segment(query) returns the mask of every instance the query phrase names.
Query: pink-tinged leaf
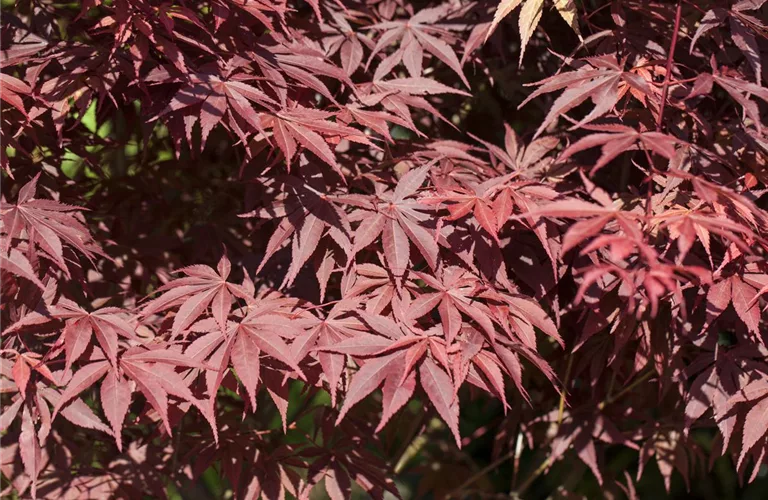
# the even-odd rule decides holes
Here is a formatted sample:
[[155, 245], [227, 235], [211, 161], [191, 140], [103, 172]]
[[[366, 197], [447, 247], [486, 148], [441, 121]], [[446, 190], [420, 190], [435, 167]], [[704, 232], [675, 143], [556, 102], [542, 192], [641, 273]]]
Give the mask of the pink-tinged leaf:
[[159, 363], [172, 366], [191, 367], [203, 369], [210, 369], [209, 366], [178, 351], [158, 348], [154, 349], [139, 350], [124, 354], [122, 361], [153, 363]]
[[330, 345], [318, 347], [317, 350], [355, 356], [370, 356], [381, 352], [392, 345], [392, 340], [383, 336], [360, 333], [353, 337]]
[[338, 462], [334, 462], [330, 468], [326, 469], [325, 486], [327, 493], [331, 500], [348, 500], [351, 498], [352, 488], [351, 482], [348, 474], [339, 466]]
[[307, 149], [313, 152], [316, 156], [336, 170], [340, 172], [335, 156], [326, 142], [319, 134], [306, 127], [291, 122], [288, 127], [291, 133], [299, 143]]
[[521, 297], [508, 297], [507, 299], [512, 307], [516, 309], [518, 314], [523, 318], [538, 328], [544, 333], [557, 341], [562, 346], [564, 345], [563, 340], [559, 334], [556, 325], [541, 307], [536, 303], [528, 299]]
[[487, 40], [501, 21], [509, 14], [521, 4], [523, 0], [502, 0], [498, 5], [494, 14], [494, 17], [489, 29], [488, 30], [486, 36], [486, 40]]
[[211, 93], [202, 104], [201, 109], [200, 119], [202, 138], [201, 148], [204, 148], [210, 131], [220, 122], [226, 112], [227, 104], [227, 99], [224, 94]]
[[768, 425], [768, 398], [763, 398], [753, 405], [747, 414], [744, 422], [744, 426], [741, 455], [738, 462], [741, 462], [749, 450], [761, 439], [765, 436]]
[[380, 334], [391, 339], [398, 339], [403, 336], [403, 332], [395, 321], [385, 316], [377, 314], [372, 314], [362, 311], [358, 311], [358, 313], [363, 320], [375, 331]]
[[711, 286], [707, 294], [706, 316], [706, 320], [704, 328], [706, 330], [722, 313], [727, 307], [731, 299], [731, 281], [727, 279], [718, 282]]
[[40, 281], [28, 260], [22, 253], [15, 249], [12, 249], [8, 255], [0, 254], [0, 265], [2, 269], [30, 281], [43, 291], [45, 287], [41, 281]]
[[399, 181], [393, 194], [393, 201], [397, 202], [401, 201], [410, 196], [414, 195], [424, 182], [429, 174], [430, 170], [429, 165], [424, 165], [424, 166], [408, 171]]
[[525, 49], [538, 24], [542, 14], [544, 0], [526, 0], [521, 9], [518, 22], [521, 39], [521, 46], [519, 64], [522, 65]]
[[16, 418], [21, 407], [25, 400], [21, 398], [17, 398], [12, 404], [4, 406], [2, 414], [0, 414], [0, 431], [6, 431]]
[[728, 15], [728, 10], [720, 8], [715, 8], [706, 12], [699, 22], [698, 28], [691, 40], [690, 47], [690, 53], [692, 54], [698, 40], [702, 35], [718, 26], [725, 20]]
[[289, 346], [273, 331], [265, 331], [258, 328], [242, 327], [244, 331], [240, 334], [251, 334], [255, 343], [260, 349], [270, 356], [284, 363], [296, 371], [296, 372], [302, 380], [306, 380], [306, 377], [296, 361], [291, 356], [291, 352]]
[[24, 468], [31, 481], [31, 487], [32, 499], [36, 498], [37, 492], [37, 479], [42, 467], [42, 452], [35, 432], [34, 423], [29, 409], [25, 408], [22, 414], [21, 432], [19, 438], [19, 449]]
[[26, 396], [26, 391], [31, 375], [31, 371], [30, 367], [23, 357], [25, 356], [18, 355], [12, 369], [12, 375], [17, 388], [23, 400]]
[[490, 383], [490, 392], [502, 401], [505, 413], [509, 405], [506, 399], [504, 385], [504, 380], [501, 369], [494, 359], [485, 352], [481, 352], [476, 356], [472, 360], [475, 365]]
[[441, 40], [428, 34], [421, 30], [412, 30], [421, 45], [426, 50], [442, 61], [455, 72], [458, 74], [464, 84], [469, 88], [470, 86], [461, 68], [461, 64], [455, 53], [448, 44]]
[[759, 334], [760, 310], [758, 304], [751, 302], [756, 292], [755, 289], [743, 281], [737, 275], [730, 279], [731, 287], [731, 300], [738, 315], [750, 331], [756, 334]]
[[361, 368], [353, 375], [344, 402], [337, 419], [337, 426], [351, 408], [379, 387], [384, 382], [385, 378], [395, 375], [399, 377], [399, 374], [392, 374], [393, 370], [398, 364], [395, 359], [402, 354], [396, 353], [391, 355], [382, 357], [374, 358], [365, 362]]
[[410, 399], [415, 391], [416, 383], [416, 372], [412, 370], [401, 384], [397, 377], [391, 377], [387, 378], [382, 389], [383, 399], [383, 409], [381, 418], [374, 432], [380, 432], [387, 423]]
[[439, 250], [436, 238], [421, 226], [400, 215], [399, 219], [401, 227], [408, 237], [413, 243], [424, 257], [428, 264], [432, 269], [436, 269], [438, 260]]
[[21, 112], [24, 117], [28, 119], [29, 115], [27, 113], [21, 96], [30, 94], [32, 89], [24, 82], [6, 73], [2, 73], [0, 76], [0, 85], [3, 89], [2, 95], [0, 95], [0, 99], [6, 102]]
[[172, 336], [175, 337], [179, 335], [196, 321], [208, 307], [217, 293], [217, 289], [212, 289], [193, 296], [185, 301], [175, 316], [172, 329]]
[[387, 220], [386, 216], [377, 213], [377, 214], [364, 218], [356, 230], [354, 236], [354, 243], [353, 252], [355, 254], [369, 245], [374, 242], [381, 233]]
[[102, 422], [86, 404], [83, 400], [78, 398], [73, 401], [64, 407], [59, 414], [74, 424], [84, 428], [98, 430], [106, 433], [112, 435], [112, 430]]
[[251, 408], [256, 408], [256, 391], [259, 381], [260, 361], [259, 357], [260, 351], [252, 335], [243, 332], [237, 335], [233, 345], [230, 356], [237, 375], [245, 387], [251, 403]]
[[591, 470], [597, 479], [599, 484], [603, 485], [603, 479], [599, 468], [597, 452], [594, 441], [592, 440], [590, 436], [586, 436], [582, 439], [576, 439], [573, 446], [577, 449], [577, 453], [579, 457]]
[[498, 243], [498, 229], [496, 216], [493, 210], [482, 201], [478, 200], [474, 205], [474, 216], [477, 221], [484, 230]]
[[55, 407], [53, 413], [54, 417], [63, 406], [72, 399], [76, 397], [82, 392], [90, 387], [100, 379], [103, 375], [109, 371], [110, 366], [108, 362], [103, 361], [91, 363], [80, 368], [73, 376], [67, 385], [66, 389], [62, 392], [61, 397]]
[[128, 412], [131, 401], [132, 390], [131, 383], [110, 372], [105, 378], [101, 385], [100, 394], [100, 400], [105, 415], [111, 426], [113, 435], [114, 435], [118, 449], [122, 452], [122, 441], [121, 436], [123, 423]]
[[355, 72], [362, 62], [364, 56], [362, 44], [355, 38], [350, 38], [343, 43], [340, 49], [340, 53], [342, 62], [342, 66], [346, 72], [350, 76]]
[[402, 60], [411, 77], [421, 77], [422, 75], [423, 58], [424, 52], [422, 45], [414, 39], [414, 30], [406, 30], [405, 35], [401, 43], [401, 47], [403, 47]]
[[88, 346], [90, 342], [92, 334], [91, 324], [89, 318], [83, 318], [67, 324], [64, 329], [64, 336], [66, 356], [66, 363], [65, 368], [69, 369], [74, 361], [78, 359]]
[[220, 288], [218, 292], [215, 296], [211, 304], [212, 313], [221, 331], [226, 331], [227, 317], [231, 309], [232, 296], [227, 287], [225, 286]]
[[449, 93], [470, 96], [466, 92], [450, 87], [428, 78], [420, 77], [422, 78], [401, 78], [376, 82], [377, 86], [386, 91], [401, 92], [410, 95], [418, 96]]
[[454, 397], [454, 388], [453, 383], [449, 375], [435, 364], [430, 358], [426, 358], [421, 365], [419, 372], [421, 385], [430, 400], [440, 416], [447, 424], [454, 436], [457, 446], [461, 449], [461, 440], [458, 427], [459, 415], [459, 410], [458, 399]]
[[289, 403], [289, 389], [288, 380], [279, 376], [276, 372], [270, 371], [265, 371], [262, 376], [263, 381], [272, 400], [280, 413], [283, 425], [283, 431], [287, 433], [287, 414]]
[[122, 365], [125, 372], [128, 376], [136, 382], [138, 388], [146, 398], [151, 405], [160, 416], [168, 436], [172, 435], [172, 431], [168, 416], [168, 399], [166, 390], [163, 387], [162, 378], [163, 374], [152, 370], [152, 366], [142, 363], [135, 363], [123, 362]]
[[408, 267], [410, 247], [408, 237], [398, 222], [395, 218], [388, 218], [385, 224], [383, 232], [383, 246], [385, 255], [388, 263], [394, 275], [398, 277], [402, 277]]
[[461, 314], [454, 304], [452, 299], [448, 296], [441, 301], [438, 307], [438, 310], [442, 324], [442, 327], [447, 343], [451, 344], [461, 329], [463, 322]]

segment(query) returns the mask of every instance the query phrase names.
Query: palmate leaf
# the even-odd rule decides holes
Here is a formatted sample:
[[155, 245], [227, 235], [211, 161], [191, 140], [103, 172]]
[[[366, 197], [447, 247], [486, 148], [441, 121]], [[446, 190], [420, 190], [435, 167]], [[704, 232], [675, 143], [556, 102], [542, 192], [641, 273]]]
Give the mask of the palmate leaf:
[[422, 76], [423, 61], [423, 53], [427, 52], [443, 62], [457, 74], [466, 87], [470, 86], [461, 68], [461, 63], [450, 45], [440, 38], [446, 34], [446, 24], [438, 25], [439, 21], [450, 13], [447, 4], [433, 8], [423, 9], [407, 20], [401, 21], [391, 21], [370, 25], [370, 29], [383, 31], [372, 51], [368, 62], [369, 66], [372, 59], [395, 41], [400, 41], [399, 49], [387, 57], [379, 66], [378, 75], [382, 68], [391, 68], [402, 62], [412, 78], [418, 78]]
[[706, 12], [702, 18], [690, 44], [690, 52], [693, 53], [698, 40], [706, 33], [724, 23], [727, 18], [733, 42], [739, 49], [753, 68], [757, 84], [761, 85], [762, 71], [762, 62], [756, 34], [761, 31], [765, 32], [766, 27], [755, 17], [746, 13], [752, 11], [758, 11], [766, 1], [759, 0], [738, 1], [729, 9], [716, 7]]
[[630, 127], [614, 126], [588, 126], [583, 128], [600, 132], [585, 137], [565, 149], [557, 161], [565, 161], [575, 154], [594, 147], [601, 146], [601, 156], [590, 170], [590, 175], [594, 175], [598, 170], [604, 167], [621, 154], [631, 149], [640, 149], [652, 152], [670, 160], [675, 157], [676, 147], [680, 142], [677, 138], [663, 133], [650, 131], [644, 132], [638, 132]]
[[632, 89], [645, 96], [655, 96], [655, 92], [645, 78], [635, 72], [623, 70], [626, 61], [618, 61], [616, 57], [612, 56], [597, 56], [585, 59], [586, 66], [576, 71], [562, 73], [535, 83], [539, 87], [522, 102], [519, 107], [523, 106], [533, 99], [543, 94], [565, 89], [563, 93], [555, 100], [546, 117], [536, 132], [534, 138], [539, 136], [552, 123], [559, 117], [591, 98], [595, 106], [586, 116], [573, 125], [572, 130], [581, 127], [610, 112], [623, 97]]
[[[520, 63], [521, 65], [527, 44], [536, 28], [542, 15], [545, 0], [502, 0], [497, 7], [493, 20], [486, 34], [486, 41], [500, 22], [509, 14], [522, 4], [519, 20], [519, 28], [521, 40]], [[580, 37], [580, 33], [578, 25], [578, 13], [574, 0], [553, 0], [556, 9], [568, 24]]]
[[404, 175], [392, 193], [382, 193], [380, 206], [377, 214], [359, 226], [355, 233], [355, 249], [362, 249], [381, 234], [384, 253], [392, 273], [399, 278], [403, 276], [410, 262], [414, 260], [410, 253], [410, 242], [415, 246], [431, 268], [436, 269], [439, 251], [435, 236], [420, 223], [427, 218], [422, 211], [430, 208], [424, 204], [412, 198], [430, 173], [427, 165], [413, 170]]
[[216, 270], [208, 266], [198, 265], [182, 268], [176, 271], [186, 276], [171, 281], [158, 289], [162, 295], [145, 303], [140, 314], [145, 317], [179, 306], [172, 327], [172, 338], [180, 335], [189, 327], [205, 312], [210, 308], [217, 323], [222, 330], [226, 327], [226, 321], [234, 299], [240, 299], [249, 302], [253, 300], [252, 295], [241, 286], [227, 281], [231, 268], [231, 264], [225, 253], [219, 262]]
[[[108, 361], [94, 361], [77, 370], [62, 392], [54, 408], [53, 417], [63, 410], [77, 396], [92, 386], [106, 375], [108, 380], [102, 383], [101, 402], [108, 419], [112, 426], [115, 437], [120, 448], [120, 430], [130, 402], [130, 394], [137, 389], [142, 393], [161, 418], [167, 433], [171, 436], [172, 432], [168, 416], [168, 396], [172, 395], [195, 405], [207, 419], [215, 436], [217, 436], [215, 418], [206, 406], [193, 396], [186, 383], [172, 367], [206, 367], [195, 360], [182, 355], [177, 351], [167, 350], [160, 348], [153, 349], [131, 348], [121, 356], [119, 368], [113, 368]], [[122, 373], [129, 379], [123, 380]]]
[[25, 239], [31, 246], [30, 256], [42, 257], [51, 261], [64, 272], [68, 274], [69, 270], [64, 254], [65, 245], [92, 260], [99, 256], [106, 256], [94, 241], [89, 230], [83, 222], [80, 213], [83, 209], [50, 200], [35, 198], [40, 174], [38, 174], [19, 190], [15, 205], [0, 200], [0, 213], [6, 240], [3, 245], [14, 245], [14, 240]]
[[23, 103], [22, 96], [31, 95], [31, 89], [28, 84], [10, 75], [4, 74], [0, 74], [0, 83], [4, 90], [1, 99], [21, 112], [24, 117], [28, 118], [27, 112]]

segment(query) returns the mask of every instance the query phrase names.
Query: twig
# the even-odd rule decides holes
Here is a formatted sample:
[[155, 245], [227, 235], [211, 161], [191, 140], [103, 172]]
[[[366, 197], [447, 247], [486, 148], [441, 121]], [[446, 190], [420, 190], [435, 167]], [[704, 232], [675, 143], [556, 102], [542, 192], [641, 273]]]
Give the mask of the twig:
[[678, 0], [677, 4], [674, 27], [671, 41], [666, 63], [666, 70], [658, 118], [657, 121], [657, 131], [661, 131], [663, 124], [663, 116], [668, 96], [669, 86], [671, 79], [671, 73], [674, 56], [680, 28], [682, 7], [682, 0]]
[[446, 495], [445, 498], [449, 499], [455, 496], [482, 477], [515, 455], [515, 451], [513, 450], [498, 458], [487, 466], [482, 469], [471, 476], [466, 481]]

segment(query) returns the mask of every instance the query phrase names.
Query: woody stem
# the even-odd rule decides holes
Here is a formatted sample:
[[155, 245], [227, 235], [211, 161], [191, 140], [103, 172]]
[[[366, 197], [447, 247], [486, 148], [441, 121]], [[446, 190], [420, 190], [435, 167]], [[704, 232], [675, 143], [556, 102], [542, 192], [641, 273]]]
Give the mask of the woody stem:
[[682, 0], [678, 0], [675, 17], [675, 21], [672, 38], [668, 52], [666, 64], [666, 69], [665, 73], [659, 112], [657, 120], [657, 130], [661, 131], [663, 124], [663, 116], [668, 97], [672, 66], [680, 28], [682, 7]]

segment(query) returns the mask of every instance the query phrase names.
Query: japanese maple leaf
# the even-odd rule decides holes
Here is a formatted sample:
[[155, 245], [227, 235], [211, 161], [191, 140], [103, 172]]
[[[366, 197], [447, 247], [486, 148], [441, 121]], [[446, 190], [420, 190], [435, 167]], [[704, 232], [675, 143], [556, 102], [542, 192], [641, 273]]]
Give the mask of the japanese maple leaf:
[[308, 467], [307, 474], [306, 489], [300, 497], [304, 497], [321, 479], [325, 478], [325, 488], [330, 498], [337, 500], [349, 498], [352, 479], [372, 498], [383, 498], [387, 492], [398, 498], [400, 496], [383, 461], [365, 448], [370, 439], [370, 433], [366, 438], [361, 435], [361, 426], [348, 419], [337, 424], [334, 413], [330, 411], [324, 411], [316, 419], [317, 424], [311, 438], [313, 443], [322, 443], [321, 445], [306, 447], [301, 451], [309, 456], [318, 458]]
[[425, 135], [421, 131], [414, 127], [413, 123], [393, 114], [383, 111], [365, 109], [358, 105], [346, 105], [344, 110], [337, 115], [337, 122], [345, 124], [353, 121], [381, 135], [388, 142], [394, 142], [390, 133], [390, 124], [395, 124], [408, 129], [421, 136]]
[[[300, 360], [316, 348], [333, 346], [346, 339], [367, 331], [367, 327], [356, 315], [352, 314], [360, 304], [360, 298], [349, 298], [340, 301], [335, 304], [323, 319], [315, 317], [302, 321], [303, 331], [292, 343], [290, 348], [293, 359]], [[344, 355], [329, 351], [319, 350], [316, 354], [330, 389], [332, 406], [335, 406], [338, 388], [345, 365]]]
[[697, 458], [701, 458], [701, 452], [697, 445], [691, 442], [691, 438], [686, 437], [678, 428], [670, 428], [664, 429], [657, 423], [651, 435], [645, 441], [640, 450], [640, 459], [637, 476], [638, 482], [642, 476], [648, 461], [655, 456], [658, 467], [664, 480], [666, 491], [670, 491], [672, 473], [676, 469], [682, 476], [688, 488], [690, 489], [690, 471], [695, 468]]
[[760, 371], [759, 359], [766, 350], [761, 346], [750, 343], [741, 343], [734, 348], [728, 349], [715, 345], [716, 339], [715, 335], [709, 335], [703, 351], [686, 369], [686, 376], [695, 375], [687, 395], [685, 408], [686, 430], [711, 409], [724, 441], [723, 448], [727, 448], [736, 424], [736, 415], [728, 412], [733, 405], [728, 402], [743, 390], [741, 380], [749, 380], [756, 371]]
[[[520, 14], [519, 21], [519, 28], [521, 39], [521, 44], [520, 65], [524, 55], [525, 49], [540, 20], [543, 10], [544, 0], [501, 0], [495, 12], [494, 17], [486, 36], [486, 41], [496, 27], [505, 17], [519, 6], [523, 4]], [[574, 0], [552, 0], [555, 7], [561, 16], [576, 33], [581, 37], [578, 23], [578, 11]]]
[[451, 94], [470, 96], [468, 93], [448, 86], [431, 79], [423, 77], [400, 78], [383, 80], [383, 76], [370, 82], [361, 84], [358, 88], [360, 102], [366, 106], [372, 106], [380, 104], [383, 108], [393, 114], [406, 123], [408, 128], [419, 133], [418, 128], [413, 121], [411, 108], [420, 109], [436, 116], [449, 123], [442, 115], [425, 97], [430, 95]]
[[719, 317], [729, 304], [732, 304], [739, 318], [746, 326], [749, 331], [757, 335], [762, 340], [760, 334], [760, 325], [761, 315], [759, 306], [753, 299], [758, 291], [753, 286], [746, 282], [738, 275], [734, 275], [729, 278], [719, 280], [710, 287], [707, 294], [706, 321], [705, 329], [709, 327]]
[[182, 333], [210, 308], [213, 316], [221, 330], [225, 330], [227, 317], [230, 311], [233, 299], [238, 298], [243, 300], [247, 303], [253, 300], [252, 295], [242, 286], [227, 281], [231, 270], [231, 264], [225, 253], [221, 258], [216, 269], [203, 265], [195, 265], [182, 268], [175, 272], [185, 274], [185, 277], [174, 279], [159, 288], [155, 291], [163, 294], [147, 303], [141, 308], [141, 317], [146, 317], [175, 307], [180, 306], [174, 318], [171, 334], [173, 338]]
[[37, 286], [40, 289], [44, 291], [45, 287], [38, 277], [29, 260], [18, 250], [11, 248], [7, 255], [0, 250], [0, 266], [4, 272], [8, 272], [20, 277], [28, 280]]
[[662, 299], [671, 294], [677, 301], [684, 302], [682, 294], [684, 286], [694, 283], [698, 285], [705, 285], [711, 283], [711, 272], [701, 267], [669, 264], [657, 258], [652, 249], [646, 248], [640, 251], [644, 262], [637, 266], [609, 263], [601, 263], [586, 267], [578, 273], [584, 275], [574, 300], [577, 304], [583, 299], [588, 288], [598, 282], [614, 284], [621, 282], [621, 286], [629, 291], [629, 305], [631, 310], [635, 308], [636, 300], [640, 299], [643, 304], [641, 311], [650, 305], [650, 317], [656, 317]]
[[[189, 72], [187, 59], [184, 52], [179, 47], [177, 41], [209, 52], [208, 45], [213, 44], [213, 39], [206, 25], [200, 21], [193, 11], [183, 6], [160, 5], [151, 11], [140, 4], [116, 4], [114, 8], [114, 15], [107, 15], [101, 18], [94, 28], [96, 32], [102, 31], [113, 35], [113, 43], [109, 56], [110, 60], [121, 46], [129, 46], [131, 50], [127, 51], [134, 60], [134, 70], [137, 77], [140, 63], [150, 58], [150, 46], [161, 54], [183, 74]], [[205, 39], [205, 44], [197, 40], [201, 38]], [[176, 23], [177, 19], [185, 22]]]
[[[364, 46], [371, 50], [375, 45], [373, 41], [362, 33], [355, 31], [342, 13], [329, 10], [333, 24], [322, 24], [320, 28], [325, 36], [322, 40], [323, 47], [329, 57], [337, 53], [340, 55], [341, 65], [347, 74], [351, 76], [360, 66], [364, 57]], [[348, 15], [354, 15], [350, 11]]]
[[463, 73], [460, 62], [451, 46], [440, 38], [448, 33], [447, 26], [435, 24], [447, 14], [447, 5], [422, 9], [408, 20], [387, 21], [369, 26], [368, 28], [383, 31], [372, 51], [368, 65], [376, 55], [395, 42], [399, 40], [399, 49], [384, 59], [377, 68], [376, 75], [385, 74], [402, 61], [411, 77], [417, 78], [422, 76], [424, 51], [428, 52], [441, 61], [458, 74], [464, 84], [469, 87], [469, 83]]
[[418, 294], [418, 286], [409, 275], [404, 276], [400, 286], [398, 280], [392, 273], [383, 267], [370, 263], [354, 264], [346, 276], [345, 298], [359, 297], [364, 302], [366, 311], [373, 314], [381, 314], [389, 305], [394, 309], [398, 308], [397, 304], [403, 297]]
[[742, 53], [754, 71], [757, 85], [761, 85], [762, 66], [759, 46], [755, 34], [764, 35], [766, 31], [765, 25], [757, 18], [746, 13], [752, 11], [758, 11], [765, 4], [765, 0], [743, 0], [735, 3], [729, 8], [715, 7], [706, 12], [700, 21], [697, 29], [691, 40], [689, 53], [693, 53], [696, 44], [700, 37], [728, 20], [732, 40]]
[[[454, 388], [457, 392], [462, 384], [466, 381], [496, 397], [502, 401], [505, 413], [509, 406], [506, 399], [504, 377], [505, 370], [503, 363], [495, 353], [485, 348], [485, 339], [480, 332], [470, 327], [464, 327], [460, 335], [451, 347], [447, 351], [454, 381]], [[527, 394], [522, 386], [522, 379], [515, 376], [514, 382], [526, 400]]]
[[547, 115], [535, 134], [534, 138], [538, 137], [545, 129], [559, 117], [591, 98], [595, 106], [587, 115], [570, 128], [575, 129], [587, 124], [611, 111], [620, 100], [632, 87], [644, 95], [651, 96], [655, 94], [648, 82], [641, 76], [631, 71], [623, 70], [626, 61], [619, 62], [614, 54], [583, 59], [587, 65], [575, 71], [558, 74], [535, 83], [539, 88], [521, 103], [520, 108], [538, 96], [564, 89], [566, 89], [554, 102]]
[[437, 411], [452, 431], [459, 447], [460, 441], [458, 430], [458, 404], [450, 374], [450, 368], [444, 339], [438, 336], [438, 329], [434, 328], [426, 331], [414, 326], [407, 326], [384, 316], [361, 313], [362, 318], [376, 334], [359, 334], [352, 338], [321, 349], [364, 359], [358, 372], [352, 376], [338, 420], [343, 419], [348, 410], [384, 383], [386, 388], [384, 413], [379, 428], [410, 398], [413, 388], [409, 377], [418, 369], [420, 384]]
[[443, 331], [447, 344], [450, 345], [458, 334], [463, 324], [462, 313], [468, 316], [479, 325], [492, 342], [496, 334], [492, 319], [492, 314], [485, 304], [477, 300], [482, 287], [477, 277], [459, 267], [450, 266], [442, 269], [436, 277], [426, 273], [416, 273], [429, 287], [435, 289], [435, 293], [421, 295], [417, 300], [417, 304], [412, 304], [412, 310], [424, 315], [436, 306], [440, 315]]
[[304, 107], [297, 104], [292, 107], [272, 115], [264, 115], [262, 121], [264, 128], [272, 128], [272, 136], [285, 158], [288, 165], [297, 154], [297, 144], [312, 152], [321, 160], [332, 167], [343, 178], [343, 173], [329, 144], [336, 144], [343, 139], [362, 144], [371, 145], [370, 140], [359, 130], [327, 120], [335, 115], [334, 113]]
[[14, 240], [26, 239], [28, 247], [28, 255], [36, 256], [40, 255], [51, 261], [69, 276], [69, 272], [64, 255], [64, 245], [71, 247], [92, 260], [98, 255], [105, 256], [100, 248], [93, 240], [88, 229], [83, 222], [79, 212], [84, 209], [63, 204], [55, 201], [34, 198], [40, 173], [36, 176], [19, 190], [17, 201], [14, 205], [0, 199], [0, 214], [2, 218], [2, 231], [5, 235], [3, 246], [15, 246]]
[[281, 412], [285, 424], [287, 400], [282, 404], [278, 401], [281, 383], [277, 383], [278, 389], [274, 388], [272, 370], [262, 370], [261, 353], [289, 367], [303, 379], [304, 375], [294, 356], [299, 353], [292, 350], [286, 340], [300, 339], [303, 335], [302, 322], [297, 321], [286, 314], [282, 314], [278, 303], [267, 301], [258, 301], [250, 307], [246, 313], [238, 316], [228, 323], [225, 331], [215, 328], [209, 318], [198, 323], [192, 328], [204, 334], [191, 343], [185, 351], [185, 355], [199, 362], [207, 359], [211, 367], [206, 369], [206, 379], [209, 397], [209, 404], [213, 407], [218, 390], [229, 366], [233, 367], [245, 389], [252, 409], [256, 407], [256, 392], [260, 383], [264, 382], [273, 390], [271, 394]]
[[672, 239], [676, 240], [680, 256], [680, 262], [687, 255], [694, 243], [698, 240], [704, 248], [710, 261], [710, 265], [714, 268], [710, 246], [712, 234], [718, 235], [728, 244], [733, 243], [743, 249], [748, 249], [749, 247], [745, 240], [753, 238], [754, 234], [749, 228], [745, 226], [704, 208], [694, 209], [683, 207], [675, 206], [652, 218], [652, 223], [660, 228], [666, 228], [669, 232]]
[[285, 16], [286, 6], [283, 4], [259, 0], [215, 0], [212, 4], [212, 10], [216, 20], [216, 24], [217, 28], [229, 17], [231, 8], [241, 9], [260, 22], [271, 31], [275, 30], [270, 14], [277, 14], [281, 19]]
[[[768, 103], [768, 89], [764, 87], [739, 79], [730, 77], [723, 74], [713, 74], [711, 81], [716, 83], [730, 95], [743, 109], [745, 114], [751, 121], [758, 133], [762, 133], [762, 121], [758, 105], [751, 97], [755, 96]], [[708, 77], [704, 77], [707, 78], [705, 85], [711, 90], [711, 83], [709, 83]]]
[[[564, 235], [560, 251], [561, 255], [588, 239], [597, 236], [610, 223], [615, 223], [617, 227], [633, 244], [642, 241], [642, 233], [637, 221], [643, 216], [633, 211], [624, 210], [614, 205], [607, 195], [598, 197], [599, 205], [574, 198], [555, 201], [541, 205], [522, 215], [512, 216], [519, 219], [525, 215], [532, 216], [562, 217], [567, 218], [584, 219], [570, 226]], [[612, 245], [623, 245], [621, 241], [610, 240]], [[616, 251], [620, 255], [626, 251], [617, 246]]]
[[0, 85], [2, 85], [3, 91], [1, 99], [21, 112], [24, 117], [28, 118], [27, 112], [23, 103], [22, 96], [27, 96], [32, 94], [32, 90], [28, 84], [10, 75], [4, 73], [0, 75]]
[[174, 350], [167, 350], [161, 345], [156, 345], [151, 349], [140, 346], [130, 348], [123, 353], [116, 369], [107, 361], [95, 359], [90, 363], [80, 367], [66, 384], [53, 411], [53, 418], [71, 401], [84, 391], [106, 376], [100, 391], [100, 395], [102, 406], [120, 447], [120, 432], [130, 404], [131, 393], [137, 388], [159, 415], [168, 434], [172, 434], [170, 423], [168, 417], [168, 396], [172, 395], [195, 405], [209, 422], [216, 437], [217, 433], [213, 414], [203, 402], [195, 398], [181, 375], [175, 371], [176, 367], [192, 367], [205, 368], [206, 366]]
[[377, 212], [361, 223], [355, 231], [354, 240], [354, 248], [360, 250], [382, 235], [384, 255], [393, 274], [398, 278], [402, 278], [411, 260], [409, 241], [414, 244], [432, 269], [436, 269], [439, 251], [435, 236], [421, 224], [429, 219], [422, 211], [429, 208], [420, 201], [412, 198], [426, 179], [429, 172], [429, 164], [410, 171], [402, 177], [393, 191], [380, 194]]
[[766, 419], [768, 415], [768, 381], [763, 373], [759, 373], [758, 378], [749, 382], [744, 386], [739, 388], [738, 393], [729, 398], [725, 404], [724, 414], [719, 418], [728, 418], [731, 414], [731, 410], [735, 405], [747, 403], [749, 407], [744, 420], [741, 451], [738, 463], [739, 468], [750, 450], [765, 438], [766, 432]]
[[[637, 445], [625, 437], [611, 420], [599, 413], [595, 415], [587, 413], [566, 411], [558, 429], [558, 435], [552, 440], [550, 456], [550, 462], [554, 463], [564, 456], [567, 451], [572, 448], [578, 456], [590, 469], [597, 479], [599, 484], [603, 484], [603, 478], [600, 469], [600, 461], [596, 444], [602, 442], [611, 445], [622, 445], [635, 450], [640, 449]], [[550, 420], [557, 422], [559, 411], [553, 411], [548, 416]]]
[[483, 144], [487, 149], [493, 163], [500, 162], [510, 170], [521, 171], [521, 175], [528, 177], [552, 163], [553, 158], [547, 156], [560, 142], [559, 138], [552, 136], [538, 138], [525, 145], [520, 139], [514, 129], [505, 123], [504, 149], [473, 136], [474, 139]]
[[601, 147], [601, 156], [590, 171], [590, 176], [594, 174], [624, 152], [637, 149], [652, 152], [671, 160], [675, 157], [676, 150], [675, 146], [681, 142], [676, 138], [661, 132], [649, 131], [638, 131], [631, 127], [620, 125], [605, 125], [603, 126], [584, 127], [599, 132], [585, 137], [565, 149], [558, 159], [559, 162], [567, 160], [576, 153], [599, 146]]
[[125, 318], [126, 311], [114, 307], [102, 308], [92, 312], [88, 312], [80, 307], [74, 302], [62, 297], [56, 304], [49, 307], [50, 313], [58, 319], [65, 321], [65, 326], [58, 342], [63, 343], [66, 354], [66, 369], [70, 368], [73, 362], [79, 358], [91, 344], [92, 335], [95, 335], [97, 341], [102, 350], [114, 368], [117, 367], [118, 338], [122, 337], [126, 339], [138, 341], [138, 337], [135, 334], [135, 325]]
[[[499, 244], [498, 233], [500, 227], [499, 222], [504, 223], [506, 219], [502, 221], [495, 212], [493, 198], [495, 194], [512, 175], [491, 178], [480, 184], [468, 187], [460, 185], [455, 188], [444, 189], [438, 188], [438, 195], [421, 198], [423, 204], [444, 204], [451, 215], [445, 219], [451, 221], [460, 219], [471, 213], [480, 226]], [[511, 212], [505, 216], [511, 216]]]
[[347, 215], [334, 201], [332, 196], [318, 190], [322, 188], [322, 180], [317, 177], [300, 180], [294, 177], [284, 176], [279, 179], [278, 187], [283, 193], [282, 198], [278, 199], [269, 207], [244, 214], [240, 217], [258, 216], [264, 218], [281, 218], [280, 222], [267, 243], [264, 257], [256, 270], [259, 274], [265, 265], [286, 242], [291, 241], [292, 262], [281, 286], [286, 286], [293, 282], [303, 266], [317, 249], [322, 237], [326, 234], [348, 255], [352, 247], [350, 237], [352, 230]]
[[[195, 106], [195, 112], [184, 114], [183, 126], [189, 143], [191, 144], [191, 129], [194, 123], [199, 120], [202, 132], [201, 150], [204, 146], [210, 131], [226, 117], [232, 129], [240, 132], [240, 127], [234, 120], [235, 115], [250, 127], [249, 133], [262, 130], [257, 111], [252, 108], [251, 103], [259, 104], [262, 110], [276, 110], [277, 103], [262, 91], [246, 83], [247, 76], [242, 75], [226, 80], [215, 74], [201, 73], [193, 73], [188, 76], [188, 84], [180, 89], [174, 96], [163, 111], [158, 114], [158, 118], [170, 113], [174, 113]], [[171, 78], [167, 73], [155, 72], [149, 81], [164, 81]]]

